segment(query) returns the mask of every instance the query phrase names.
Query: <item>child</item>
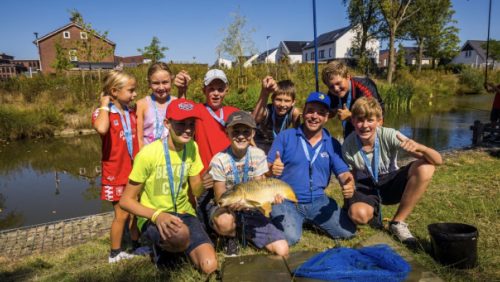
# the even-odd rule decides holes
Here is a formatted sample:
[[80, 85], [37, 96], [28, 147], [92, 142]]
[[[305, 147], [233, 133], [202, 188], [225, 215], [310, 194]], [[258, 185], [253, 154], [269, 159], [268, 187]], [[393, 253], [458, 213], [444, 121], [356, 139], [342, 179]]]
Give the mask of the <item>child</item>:
[[[380, 203], [385, 204], [393, 204], [400, 203], [399, 207], [389, 225], [389, 231], [402, 242], [406, 244], [415, 244], [416, 240], [409, 230], [405, 221], [429, 185], [436, 166], [442, 163], [441, 155], [436, 151], [404, 136], [395, 129], [382, 127], [382, 108], [375, 98], [369, 97], [363, 97], [354, 102], [351, 119], [355, 131], [348, 136], [343, 143], [342, 150], [344, 159], [349, 166], [355, 177], [356, 189], [352, 198], [347, 200], [350, 218], [357, 224], [367, 224], [373, 219], [378, 219]], [[418, 159], [401, 168], [397, 168], [397, 154], [401, 149]]]
[[[490, 115], [491, 128], [494, 130], [498, 130], [498, 129], [500, 125], [500, 84], [497, 84], [496, 86], [492, 83], [486, 83], [485, 86], [486, 90], [490, 93], [495, 93], [495, 97], [494, 98]], [[500, 135], [497, 133], [493, 132], [488, 136], [484, 138], [496, 142], [500, 141]]]
[[[300, 110], [294, 107], [296, 91], [293, 82], [289, 80], [283, 80], [277, 83], [271, 76], [266, 76], [262, 82], [262, 88], [260, 96], [252, 115], [257, 125], [255, 140], [256, 145], [267, 153], [276, 135], [285, 129], [298, 126], [300, 123]], [[270, 93], [273, 93], [271, 97], [272, 103], [266, 105]]]
[[350, 109], [356, 100], [361, 97], [374, 97], [378, 100], [383, 110], [383, 102], [375, 84], [370, 78], [352, 77], [349, 73], [347, 66], [341, 62], [337, 61], [333, 61], [326, 65], [322, 72], [322, 81], [328, 88], [331, 101], [331, 108], [333, 115], [337, 114], [342, 123], [345, 138], [353, 131], [353, 127], [349, 120], [351, 113]]
[[[120, 71], [111, 71], [104, 77], [103, 90], [101, 96], [101, 107], [95, 110], [92, 117], [93, 126], [100, 135], [102, 140], [102, 180], [101, 199], [112, 202], [114, 209], [114, 218], [112, 223], [110, 236], [111, 242], [111, 251], [108, 259], [109, 263], [113, 263], [123, 259], [128, 259], [133, 256], [121, 250], [121, 246], [122, 236], [126, 222], [129, 216], [127, 212], [121, 209], [118, 203], [127, 182], [128, 176], [131, 170], [133, 160], [138, 151], [137, 133], [136, 126], [136, 116], [134, 111], [128, 108], [129, 103], [136, 97], [135, 89], [136, 85], [136, 80], [130, 75]], [[136, 228], [131, 228], [132, 238], [136, 240], [138, 236]]]
[[[164, 129], [163, 122], [165, 113], [167, 108], [171, 101], [178, 98], [169, 95], [172, 87], [172, 72], [166, 63], [159, 62], [153, 64], [149, 67], [147, 75], [149, 87], [152, 90], [152, 94], [141, 99], [137, 103], [137, 120], [138, 140], [140, 148], [152, 142], [165, 136], [168, 132]], [[190, 79], [189, 76], [185, 76], [183, 71], [176, 76], [174, 83], [179, 88], [179, 97], [184, 97], [185, 95], [184, 89], [180, 84], [184, 78]]]
[[[183, 99], [178, 99], [171, 102], [168, 108], [164, 124], [169, 131], [168, 138], [157, 140], [142, 149], [137, 156], [124, 194], [119, 204], [126, 210], [138, 216], [138, 225], [144, 236], [148, 238], [158, 247], [170, 253], [184, 252], [201, 271], [207, 274], [211, 273], [217, 269], [217, 262], [214, 249], [210, 240], [195, 215], [194, 195], [199, 195], [203, 189], [200, 174], [203, 167], [196, 144], [192, 139], [194, 133], [195, 119], [199, 117], [199, 108], [194, 102]], [[136, 198], [140, 195], [140, 203]], [[156, 262], [162, 258], [156, 257]]]
[[[263, 179], [265, 174], [268, 170], [265, 153], [261, 149], [251, 146], [250, 143], [255, 134], [256, 123], [248, 112], [239, 111], [229, 115], [226, 127], [226, 132], [231, 141], [231, 145], [223, 151], [215, 155], [210, 164], [210, 173], [214, 180], [214, 187], [215, 199], [218, 200], [224, 192], [229, 191], [237, 184], [253, 180]], [[221, 236], [236, 237], [236, 227], [240, 227], [246, 222], [243, 235], [247, 238], [258, 248], [265, 248], [269, 251], [283, 257], [288, 254], [288, 246], [283, 233], [279, 230], [259, 211], [244, 211], [236, 204], [228, 209], [216, 207], [213, 203], [210, 208], [210, 226]], [[238, 251], [237, 244], [227, 244], [224, 251], [228, 255], [236, 255]]]

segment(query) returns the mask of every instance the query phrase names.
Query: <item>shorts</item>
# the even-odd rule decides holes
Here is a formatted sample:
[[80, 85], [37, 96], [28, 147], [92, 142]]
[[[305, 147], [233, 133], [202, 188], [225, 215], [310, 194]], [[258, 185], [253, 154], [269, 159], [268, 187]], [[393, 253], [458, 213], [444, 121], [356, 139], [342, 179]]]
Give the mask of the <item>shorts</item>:
[[108, 201], [113, 202], [119, 201], [125, 189], [125, 185], [104, 185], [103, 183], [101, 190], [101, 199], [104, 200]]
[[352, 198], [347, 200], [347, 207], [355, 203], [360, 202], [366, 203], [374, 208], [374, 217], [378, 217], [380, 203], [387, 205], [393, 205], [399, 203], [405, 190], [408, 179], [409, 168], [411, 167], [412, 163], [411, 163], [395, 171], [379, 176], [379, 181], [376, 185], [371, 178], [363, 179], [356, 182], [356, 189]]
[[492, 109], [490, 115], [490, 121], [493, 122], [499, 122], [500, 120], [500, 109]]
[[[244, 211], [238, 211], [233, 213], [233, 215], [236, 219], [236, 227], [239, 234], [244, 235], [246, 240], [250, 241], [254, 246], [260, 249], [264, 248], [267, 245], [276, 241], [282, 240], [286, 240], [284, 233], [280, 230], [271, 222], [270, 218], [266, 218], [260, 211], [252, 210], [248, 210]], [[209, 210], [210, 226], [213, 230], [213, 218], [217, 210], [221, 208], [212, 204]]]
[[[190, 242], [188, 248], [183, 252], [188, 255], [190, 252], [199, 246], [206, 243], [213, 245], [211, 241], [206, 233], [203, 228], [200, 222], [196, 217], [189, 214], [181, 214], [177, 215], [188, 228], [190, 232]], [[143, 226], [141, 231], [144, 238], [152, 242], [157, 246], [160, 244], [161, 238], [159, 230], [155, 224], [148, 220]]]

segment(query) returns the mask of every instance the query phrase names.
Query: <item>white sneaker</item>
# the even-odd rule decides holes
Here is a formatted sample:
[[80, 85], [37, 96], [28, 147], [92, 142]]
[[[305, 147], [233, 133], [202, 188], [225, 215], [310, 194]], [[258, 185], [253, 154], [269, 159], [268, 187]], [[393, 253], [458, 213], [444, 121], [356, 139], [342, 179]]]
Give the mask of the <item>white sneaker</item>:
[[109, 256], [108, 261], [108, 263], [115, 263], [121, 260], [130, 259], [135, 257], [135, 255], [127, 253], [123, 251], [122, 250], [119, 254], [114, 257]]
[[417, 239], [413, 236], [408, 228], [408, 224], [404, 222], [390, 222], [389, 225], [389, 229], [390, 233], [399, 239], [402, 243], [407, 244], [416, 243]]

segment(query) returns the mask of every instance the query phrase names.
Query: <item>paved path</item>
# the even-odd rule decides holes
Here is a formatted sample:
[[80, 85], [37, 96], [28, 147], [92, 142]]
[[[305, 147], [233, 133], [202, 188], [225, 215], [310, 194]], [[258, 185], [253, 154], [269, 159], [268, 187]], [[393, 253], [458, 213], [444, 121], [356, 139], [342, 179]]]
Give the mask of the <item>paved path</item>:
[[19, 257], [32, 254], [71, 246], [83, 243], [100, 236], [107, 234], [109, 231], [113, 217], [113, 212], [99, 214], [58, 221], [32, 226], [23, 227], [15, 229], [0, 231], [0, 255], [11, 258]]

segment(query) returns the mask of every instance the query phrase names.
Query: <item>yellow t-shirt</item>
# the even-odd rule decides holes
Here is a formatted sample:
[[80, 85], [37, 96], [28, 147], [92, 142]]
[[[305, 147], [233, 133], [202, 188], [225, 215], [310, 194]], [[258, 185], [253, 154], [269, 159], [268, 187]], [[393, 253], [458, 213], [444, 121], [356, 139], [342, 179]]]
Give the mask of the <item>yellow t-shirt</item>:
[[[132, 181], [143, 184], [143, 189], [141, 193], [140, 203], [145, 206], [156, 210], [159, 209], [166, 212], [175, 212], [174, 206], [172, 198], [162, 140], [158, 140], [142, 148], [142, 149], [135, 157], [132, 171], [128, 178]], [[195, 210], [189, 201], [188, 192], [188, 176], [194, 176], [199, 174], [203, 168], [197, 145], [193, 140], [186, 144], [186, 158], [181, 191], [178, 192], [180, 180], [182, 162], [183, 150], [179, 152], [171, 150], [169, 150], [173, 174], [177, 208], [177, 213], [182, 214], [187, 213], [196, 216]], [[147, 218], [138, 217], [138, 225], [140, 229], [145, 222]]]

